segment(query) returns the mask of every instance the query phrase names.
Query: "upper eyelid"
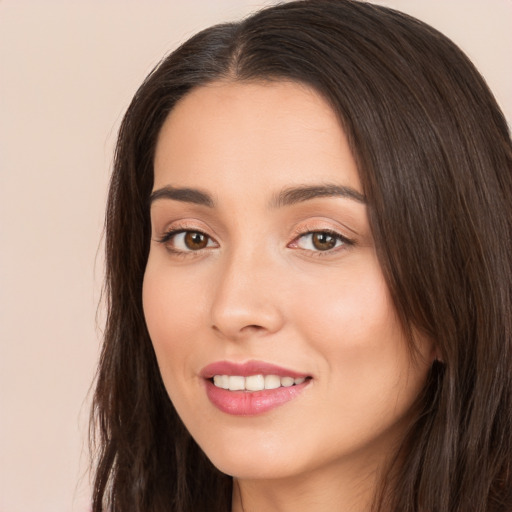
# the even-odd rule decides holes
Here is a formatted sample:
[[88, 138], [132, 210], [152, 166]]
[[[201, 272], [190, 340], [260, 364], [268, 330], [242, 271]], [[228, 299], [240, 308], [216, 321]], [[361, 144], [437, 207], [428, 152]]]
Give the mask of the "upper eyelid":
[[[325, 226], [324, 222], [330, 222], [325, 219], [309, 219], [299, 223], [292, 231], [290, 235], [291, 239], [286, 244], [287, 247], [299, 238], [314, 233], [328, 233], [340, 239], [347, 245], [354, 245], [356, 242], [352, 236], [344, 234], [344, 230], [338, 227]], [[197, 232], [206, 236], [215, 243], [219, 245], [218, 236], [210, 234], [212, 231], [210, 226], [202, 227], [198, 226], [198, 219], [187, 220], [183, 219], [168, 224], [161, 235], [156, 237], [158, 241], [163, 242], [170, 240], [173, 236], [183, 232]], [[350, 228], [345, 228], [352, 232]]]
[[[317, 233], [329, 233], [335, 236], [345, 239], [350, 239], [341, 233], [337, 230], [330, 228], [306, 228], [303, 230], [295, 230], [292, 235], [293, 239], [310, 234]], [[164, 230], [163, 236], [171, 235], [175, 235], [184, 232], [195, 232], [203, 234], [210, 238], [215, 239], [216, 238], [211, 235], [206, 232], [208, 231], [201, 228], [180, 226], [176, 226]]]
[[178, 248], [170, 244], [171, 240], [173, 240], [175, 236], [188, 232], [196, 233], [200, 233], [207, 237], [209, 241], [213, 241], [218, 246], [218, 242], [212, 237], [203, 231], [196, 229], [171, 228], [165, 231], [162, 235], [155, 239], [156, 242], [160, 244], [176, 257], [197, 257], [204, 253], [204, 251], [210, 251], [216, 247], [207, 246], [203, 248], [195, 250]]
[[[300, 239], [307, 236], [310, 236], [316, 233], [327, 233], [341, 241], [343, 246], [348, 245], [354, 245], [353, 241], [340, 233], [331, 229], [316, 229], [314, 230], [308, 230], [297, 233], [291, 241], [286, 244], [286, 247], [290, 247], [291, 244], [296, 243]], [[218, 245], [219, 243], [210, 235], [199, 229], [190, 229], [177, 228], [173, 229], [170, 229], [157, 239], [157, 241], [163, 244], [167, 243], [177, 235], [188, 232], [200, 233]], [[334, 248], [323, 251], [316, 251], [299, 247], [300, 250], [321, 253], [330, 253], [340, 248]], [[211, 248], [206, 247], [195, 251], [192, 250], [188, 251], [179, 249], [178, 251], [186, 253], [189, 252], [200, 252]]]
[[[356, 244], [354, 240], [342, 234], [337, 231], [329, 229], [316, 229], [314, 230], [310, 230], [296, 236], [288, 245], [295, 242], [301, 238], [310, 235], [317, 233], [327, 233], [341, 241], [344, 246]], [[322, 252], [327, 253], [337, 249], [335, 248], [324, 251], [312, 251], [315, 252]], [[302, 250], [308, 250], [307, 248]]]
[[208, 236], [213, 239], [216, 237], [211, 235], [212, 230], [209, 225], [203, 226], [199, 226], [199, 224], [204, 225], [204, 222], [199, 221], [196, 219], [189, 220], [178, 220], [166, 223], [160, 230], [154, 226], [152, 227], [153, 232], [161, 232], [160, 238], [165, 236], [169, 234], [177, 234], [181, 232], [196, 232], [201, 233]]
[[[314, 233], [328, 233], [332, 235], [340, 238], [349, 242], [354, 243], [355, 241], [352, 236], [345, 235], [341, 228], [326, 227], [318, 226], [319, 225], [314, 226], [310, 224], [305, 224], [302, 228], [298, 228], [294, 230], [294, 240], [302, 236]], [[347, 230], [352, 231], [347, 228]]]
[[189, 228], [177, 227], [175, 228], [170, 228], [164, 231], [164, 233], [158, 237], [158, 241], [163, 242], [170, 240], [173, 237], [179, 234], [189, 232], [195, 233], [199, 233], [218, 243], [213, 236], [209, 235], [206, 231], [201, 229]]

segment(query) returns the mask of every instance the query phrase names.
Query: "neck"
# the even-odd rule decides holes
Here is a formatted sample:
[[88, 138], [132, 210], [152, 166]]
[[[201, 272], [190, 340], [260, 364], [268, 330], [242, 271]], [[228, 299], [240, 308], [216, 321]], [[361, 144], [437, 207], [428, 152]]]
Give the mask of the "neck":
[[358, 471], [352, 466], [345, 468], [323, 468], [313, 472], [308, 472], [303, 475], [280, 479], [234, 480], [233, 491], [232, 512], [257, 512], [264, 510], [271, 512], [332, 512], [332, 510], [342, 510], [346, 512], [370, 512], [375, 492], [380, 479], [380, 472], [374, 467], [358, 468], [362, 471]]

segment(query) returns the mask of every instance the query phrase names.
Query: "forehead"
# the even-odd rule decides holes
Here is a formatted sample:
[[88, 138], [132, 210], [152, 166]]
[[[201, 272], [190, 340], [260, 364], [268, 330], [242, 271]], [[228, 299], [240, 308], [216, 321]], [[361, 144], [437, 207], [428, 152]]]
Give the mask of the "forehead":
[[216, 82], [193, 90], [178, 102], [165, 121], [158, 138], [155, 156], [155, 188], [176, 183], [182, 186], [228, 187], [233, 186], [253, 187], [262, 181], [277, 187], [288, 186], [295, 183], [303, 184], [335, 181], [360, 191], [359, 175], [345, 135], [335, 113], [324, 99], [314, 90], [304, 85], [290, 82]]

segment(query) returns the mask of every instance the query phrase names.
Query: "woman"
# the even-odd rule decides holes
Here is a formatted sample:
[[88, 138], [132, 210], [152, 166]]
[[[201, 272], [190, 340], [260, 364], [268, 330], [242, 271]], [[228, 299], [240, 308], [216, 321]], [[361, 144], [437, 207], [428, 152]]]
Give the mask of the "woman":
[[512, 209], [512, 150], [506, 123], [485, 83], [466, 57], [445, 37], [417, 20], [383, 7], [345, 0], [291, 2], [262, 11], [240, 23], [217, 26], [199, 33], [163, 61], [148, 77], [132, 101], [121, 127], [109, 197], [106, 226], [108, 318], [95, 398], [99, 448], [93, 511], [222, 511], [301, 510], [509, 512], [512, 508], [511, 455]]

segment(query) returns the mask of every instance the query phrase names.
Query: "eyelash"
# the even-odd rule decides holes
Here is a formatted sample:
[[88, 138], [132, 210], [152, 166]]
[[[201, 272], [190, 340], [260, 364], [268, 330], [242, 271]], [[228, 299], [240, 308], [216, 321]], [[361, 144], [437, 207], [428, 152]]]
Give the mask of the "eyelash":
[[300, 239], [307, 236], [311, 236], [315, 234], [326, 234], [334, 238], [336, 242], [341, 242], [340, 246], [329, 249], [323, 251], [321, 250], [303, 249], [299, 247], [299, 249], [308, 252], [315, 257], [326, 257], [331, 256], [339, 251], [355, 245], [355, 240], [350, 239], [338, 232], [330, 229], [322, 229], [308, 228], [306, 225], [305, 229], [295, 232], [293, 240], [288, 245], [294, 244], [296, 245]]
[[162, 244], [165, 245], [167, 250], [176, 256], [185, 257], [193, 256], [201, 252], [205, 249], [195, 250], [197, 251], [191, 250], [183, 251], [185, 250], [176, 249], [168, 244], [176, 236], [183, 233], [193, 233], [202, 235], [209, 240], [214, 240], [204, 232], [200, 230], [187, 227], [183, 226], [183, 227], [178, 226], [175, 228], [171, 229], [165, 233], [157, 241]]
[[[344, 248], [355, 245], [355, 241], [346, 237], [338, 232], [330, 229], [310, 229], [306, 227], [304, 230], [296, 231], [293, 235], [293, 240], [287, 246], [298, 243], [301, 238], [312, 235], [316, 233], [326, 234], [333, 237], [337, 241], [341, 242], [341, 246], [323, 251], [319, 250], [303, 249], [299, 247], [299, 249], [310, 253], [315, 257], [323, 257], [328, 256]], [[168, 231], [156, 241], [166, 246], [167, 250], [174, 255], [185, 257], [193, 256], [202, 252], [207, 248], [195, 250], [185, 250], [177, 249], [167, 244], [176, 236], [183, 233], [193, 233], [202, 235], [209, 240], [214, 239], [201, 230], [188, 227], [177, 227]]]

